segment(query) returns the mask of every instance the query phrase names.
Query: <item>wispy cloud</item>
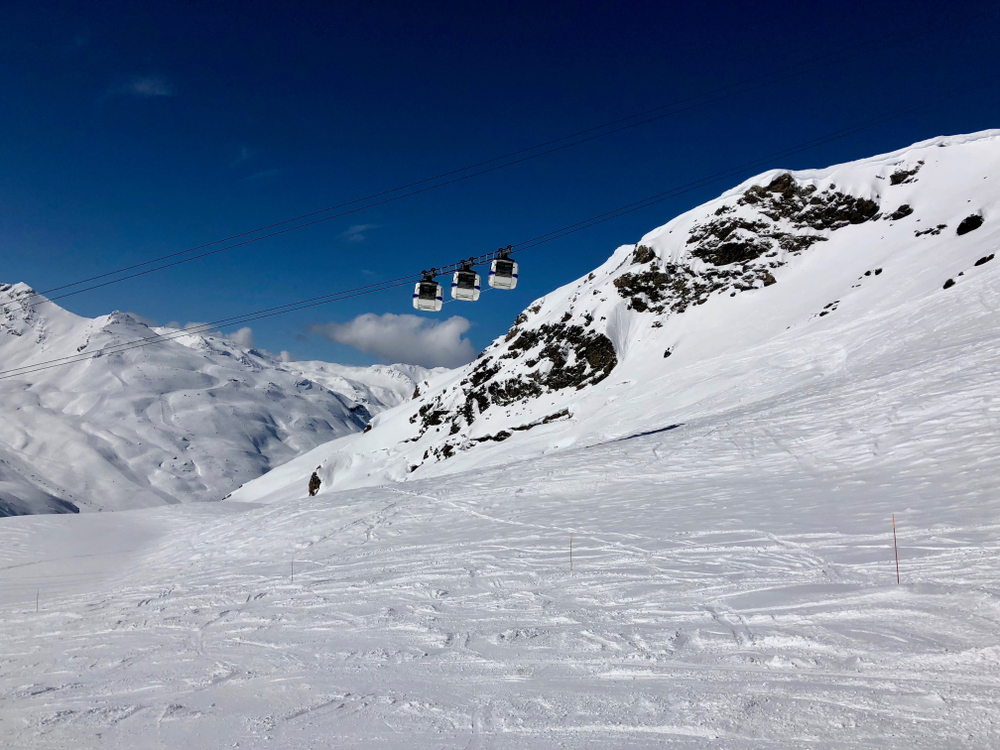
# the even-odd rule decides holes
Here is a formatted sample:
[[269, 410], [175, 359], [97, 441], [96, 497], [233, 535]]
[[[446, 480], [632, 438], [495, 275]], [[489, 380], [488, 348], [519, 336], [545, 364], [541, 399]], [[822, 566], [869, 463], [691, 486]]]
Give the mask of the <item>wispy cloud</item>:
[[235, 332], [226, 335], [227, 338], [243, 348], [253, 348], [256, 344], [252, 329], [249, 327], [242, 327]]
[[106, 92], [107, 97], [128, 96], [144, 98], [171, 97], [175, 95], [175, 90], [168, 80], [161, 76], [133, 76], [125, 82], [113, 85]]
[[127, 88], [127, 92], [137, 96], [146, 97], [168, 97], [174, 95], [173, 87], [164, 78], [156, 76], [150, 77], [134, 77]]
[[346, 241], [355, 243], [362, 242], [366, 239], [366, 233], [370, 230], [375, 228], [379, 225], [371, 224], [351, 225], [347, 230], [341, 233], [340, 237]]
[[343, 344], [374, 355], [387, 362], [413, 364], [429, 367], [456, 367], [475, 359], [476, 352], [471, 342], [463, 336], [471, 326], [470, 321], [458, 315], [442, 321], [436, 321], [410, 314], [396, 315], [389, 312], [380, 316], [369, 312], [343, 324], [334, 323], [316, 324], [310, 327], [310, 331], [321, 335], [330, 341]]

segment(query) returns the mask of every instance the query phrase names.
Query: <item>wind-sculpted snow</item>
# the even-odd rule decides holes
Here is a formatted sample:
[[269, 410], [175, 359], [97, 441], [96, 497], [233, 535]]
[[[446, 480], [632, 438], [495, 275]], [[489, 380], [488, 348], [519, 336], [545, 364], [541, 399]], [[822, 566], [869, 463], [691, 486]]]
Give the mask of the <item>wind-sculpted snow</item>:
[[[865, 328], [874, 320], [894, 319], [895, 330], [921, 329], [933, 320], [922, 312], [946, 286], [971, 282], [988, 268], [973, 263], [997, 248], [1000, 134], [990, 131], [974, 135], [935, 139], [894, 153], [822, 170], [766, 172], [617, 250], [603, 266], [533, 303], [471, 365], [420, 384], [418, 398], [373, 420], [370, 432], [336, 441], [234, 495], [248, 500], [297, 495], [304, 480], [318, 465], [324, 491], [433, 476], [554, 450], [682, 421], [688, 410], [726, 404], [736, 385], [720, 375], [734, 362], [745, 363], [750, 373], [767, 373], [758, 395], [793, 388], [812, 375], [811, 358], [832, 348], [847, 361], [871, 346]], [[807, 352], [800, 367], [774, 367], [790, 353]]]
[[[328, 440], [362, 430], [373, 415], [402, 402], [412, 394], [416, 380], [427, 377], [429, 370], [410, 366], [345, 367], [317, 362], [282, 363], [260, 351], [218, 336], [189, 334], [165, 343], [97, 356], [89, 360], [0, 380], [0, 516], [28, 513], [123, 509], [170, 503], [220, 499], [242, 483]], [[0, 369], [8, 370], [172, 332], [168, 329], [151, 329], [128, 314], [118, 312], [93, 320], [78, 317], [50, 303], [40, 304], [30, 287], [20, 284], [0, 286]]]

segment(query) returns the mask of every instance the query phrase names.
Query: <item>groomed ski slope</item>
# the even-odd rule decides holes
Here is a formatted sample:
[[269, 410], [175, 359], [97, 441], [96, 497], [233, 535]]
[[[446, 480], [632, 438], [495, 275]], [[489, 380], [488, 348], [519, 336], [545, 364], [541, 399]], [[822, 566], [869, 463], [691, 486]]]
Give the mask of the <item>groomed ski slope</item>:
[[[3, 519], [0, 535], [0, 746], [15, 748], [662, 748], [993, 748], [1000, 737], [1000, 515], [997, 364], [1000, 345], [1000, 261], [974, 263], [997, 248], [996, 193], [978, 186], [998, 155], [994, 133], [949, 142], [987, 142], [981, 157], [930, 193], [930, 158], [912, 188], [914, 219], [950, 225], [938, 235], [890, 234], [890, 221], [845, 228], [776, 271], [776, 285], [708, 301], [654, 329], [632, 327], [610, 376], [596, 386], [567, 394], [573, 415], [404, 474], [407, 481], [342, 489], [330, 485], [383, 481], [366, 474], [395, 470], [392, 423], [409, 423], [410, 404], [381, 414], [373, 431], [321, 446], [245, 487], [230, 501], [98, 514]], [[978, 209], [987, 218], [982, 228], [958, 238], [955, 221]], [[330, 470], [320, 496], [305, 497], [309, 473], [321, 463]], [[896, 584], [892, 515], [898, 526], [900, 584]], [[527, 407], [542, 415], [554, 405], [545, 396]]]

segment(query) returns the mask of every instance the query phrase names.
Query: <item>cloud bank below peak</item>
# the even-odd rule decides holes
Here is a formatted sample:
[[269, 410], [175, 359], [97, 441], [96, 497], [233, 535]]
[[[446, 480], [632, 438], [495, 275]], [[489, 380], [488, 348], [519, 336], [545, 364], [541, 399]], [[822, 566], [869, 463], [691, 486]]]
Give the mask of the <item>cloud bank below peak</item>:
[[365, 313], [346, 323], [316, 323], [309, 328], [311, 332], [321, 335], [329, 341], [350, 346], [366, 353], [373, 354], [384, 362], [411, 364], [427, 367], [457, 367], [472, 361], [477, 353], [470, 340], [463, 337], [471, 325], [470, 321], [460, 316], [454, 316], [445, 320], [436, 321], [410, 314], [383, 314]]

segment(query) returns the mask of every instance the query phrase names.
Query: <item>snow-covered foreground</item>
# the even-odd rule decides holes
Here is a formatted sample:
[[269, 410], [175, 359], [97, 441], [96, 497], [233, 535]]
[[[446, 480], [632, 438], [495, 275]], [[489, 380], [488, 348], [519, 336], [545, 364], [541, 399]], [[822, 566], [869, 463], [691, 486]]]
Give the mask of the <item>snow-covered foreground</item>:
[[[961, 350], [946, 368], [950, 391], [923, 408], [898, 405], [913, 398], [914, 380], [876, 388], [813, 389], [650, 434], [437, 480], [327, 494], [263, 507], [237, 503], [199, 504], [109, 514], [12, 518], [0, 523], [0, 745], [13, 748], [340, 747], [388, 748], [891, 747], [995, 747], [1000, 734], [1000, 509], [995, 476], [981, 465], [994, 446], [995, 391], [985, 366], [964, 368]], [[891, 513], [899, 526], [901, 586], [895, 583]], [[894, 444], [892, 452], [871, 451], [872, 443]], [[870, 428], [889, 417], [878, 437]]]

